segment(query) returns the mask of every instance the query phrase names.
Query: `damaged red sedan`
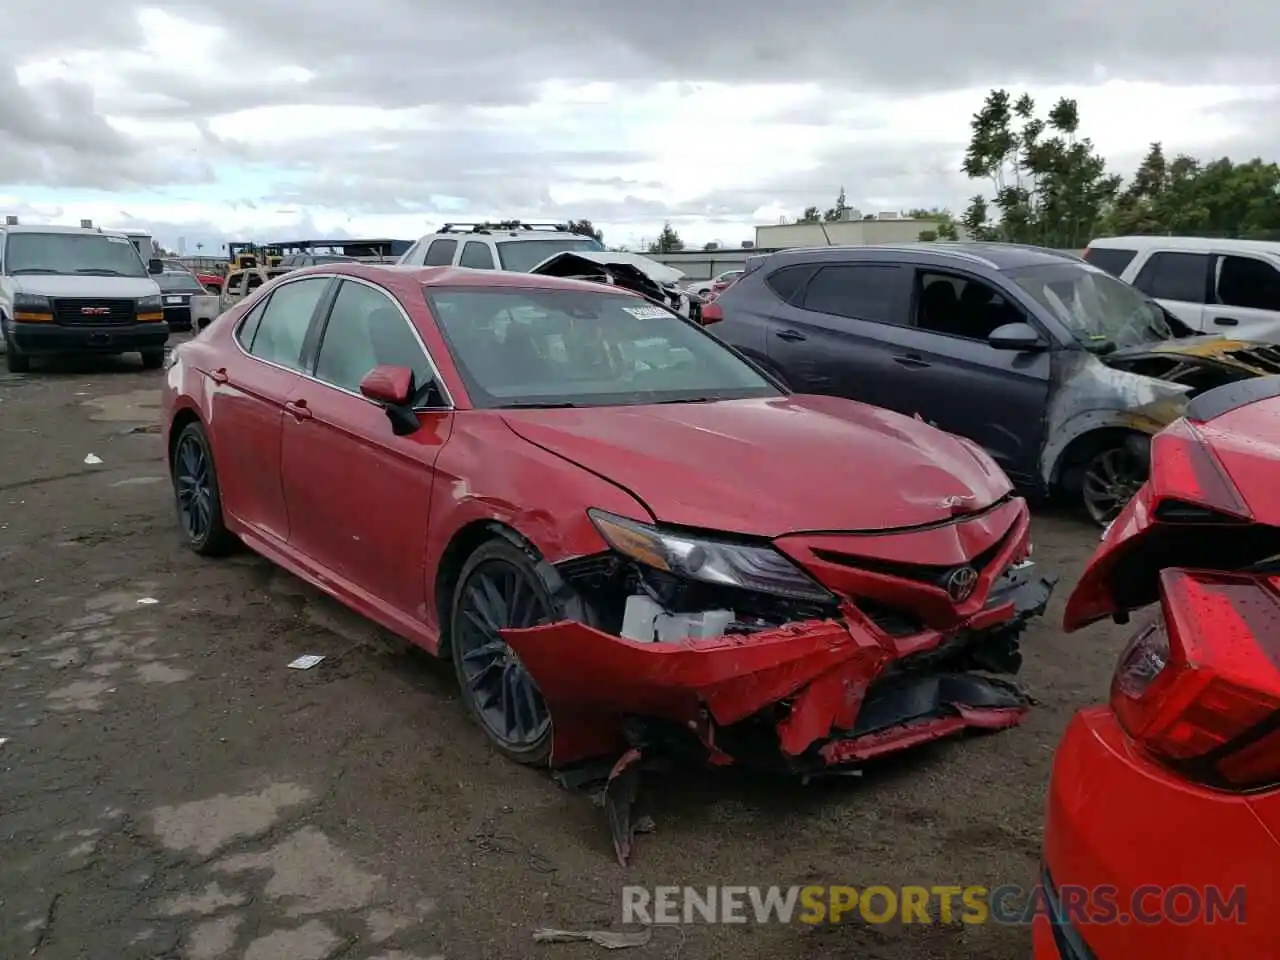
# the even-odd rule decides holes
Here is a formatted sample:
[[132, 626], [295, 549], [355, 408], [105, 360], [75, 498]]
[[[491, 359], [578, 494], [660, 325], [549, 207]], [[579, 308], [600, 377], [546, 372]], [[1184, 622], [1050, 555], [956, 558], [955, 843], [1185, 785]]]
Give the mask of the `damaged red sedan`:
[[1055, 758], [1047, 808], [1042, 886], [1045, 908], [1034, 916], [1035, 960], [1106, 960], [1131, 957], [1194, 958], [1275, 956], [1280, 939], [1275, 863], [1280, 856], [1280, 499], [1275, 480], [1280, 461], [1280, 376], [1225, 385], [1195, 397], [1181, 418], [1153, 438], [1150, 477], [1112, 525], [1068, 601], [1064, 625], [1069, 632], [1110, 616], [1123, 624], [1134, 610], [1150, 607], [1117, 664], [1108, 705], [1082, 710], [1071, 721]]
[[465, 705], [497, 748], [513, 760], [568, 768], [652, 753], [810, 774], [972, 728], [1000, 728], [1019, 722], [1028, 702], [1013, 685], [983, 674], [1016, 672], [1020, 631], [1045, 608], [1053, 582], [1033, 572], [1027, 505], [979, 446], [907, 417], [842, 398], [794, 395], [697, 325], [635, 293], [582, 281], [499, 272], [333, 264], [289, 273], [269, 283], [173, 353], [163, 396], [166, 442], [182, 531], [197, 553], [219, 553], [240, 541], [386, 627], [455, 663]]

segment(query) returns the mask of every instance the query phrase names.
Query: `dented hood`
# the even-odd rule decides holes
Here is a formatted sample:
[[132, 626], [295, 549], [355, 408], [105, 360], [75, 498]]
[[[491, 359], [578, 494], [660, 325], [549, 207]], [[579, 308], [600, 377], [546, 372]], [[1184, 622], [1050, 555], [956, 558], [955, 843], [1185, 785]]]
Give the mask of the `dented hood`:
[[680, 270], [639, 254], [622, 251], [565, 251], [553, 255], [535, 266], [529, 273], [563, 276], [581, 272], [588, 264], [597, 269], [605, 268], [637, 271], [662, 286], [675, 284], [686, 275]]
[[644, 502], [660, 522], [765, 537], [805, 531], [884, 530], [946, 521], [961, 511], [982, 510], [1011, 491], [1010, 481], [994, 462], [965, 441], [908, 417], [839, 398], [795, 395], [771, 399], [574, 409], [502, 410], [503, 418], [519, 436], [624, 487]]
[[1173, 339], [1124, 348], [1113, 352], [1103, 359], [1137, 359], [1148, 357], [1188, 358], [1232, 369], [1240, 373], [1259, 375], [1270, 375], [1280, 373], [1280, 347], [1267, 343], [1229, 339], [1219, 336], [1208, 335]]

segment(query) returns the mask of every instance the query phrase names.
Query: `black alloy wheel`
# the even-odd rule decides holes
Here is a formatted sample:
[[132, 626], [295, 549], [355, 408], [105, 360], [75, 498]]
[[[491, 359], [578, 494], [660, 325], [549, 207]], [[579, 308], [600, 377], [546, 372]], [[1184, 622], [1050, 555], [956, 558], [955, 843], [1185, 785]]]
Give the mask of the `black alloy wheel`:
[[562, 619], [554, 614], [558, 606], [538, 570], [535, 561], [527, 552], [504, 540], [492, 540], [476, 550], [464, 566], [457, 585], [452, 610], [450, 641], [461, 693], [468, 710], [500, 752], [514, 760], [527, 764], [543, 763], [550, 753], [552, 728], [549, 712], [537, 685], [517, 655], [499, 635], [500, 629], [533, 627]]
[[232, 544], [233, 538], [224, 524], [216, 471], [205, 434], [199, 423], [191, 423], [181, 431], [174, 447], [172, 472], [177, 510], [182, 532], [189, 546], [198, 554], [213, 555], [225, 552]]
[[1149, 465], [1137, 452], [1122, 444], [1099, 451], [1086, 464], [1082, 473], [1081, 486], [1083, 504], [1091, 519], [1100, 526], [1105, 526], [1113, 521], [1131, 498], [1135, 496], [1148, 477]]

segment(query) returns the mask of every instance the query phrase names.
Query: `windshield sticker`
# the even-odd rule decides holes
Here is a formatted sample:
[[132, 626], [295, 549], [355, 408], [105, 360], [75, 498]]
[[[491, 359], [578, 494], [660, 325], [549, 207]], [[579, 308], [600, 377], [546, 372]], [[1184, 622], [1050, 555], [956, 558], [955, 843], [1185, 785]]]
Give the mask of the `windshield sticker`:
[[130, 242], [128, 238], [122, 237], [107, 236], [104, 238], [110, 242], [122, 244], [126, 244]]
[[641, 307], [629, 307], [623, 308], [624, 311], [637, 319], [644, 320], [651, 320], [662, 319], [668, 316], [668, 312], [664, 308], [653, 306], [645, 306]]

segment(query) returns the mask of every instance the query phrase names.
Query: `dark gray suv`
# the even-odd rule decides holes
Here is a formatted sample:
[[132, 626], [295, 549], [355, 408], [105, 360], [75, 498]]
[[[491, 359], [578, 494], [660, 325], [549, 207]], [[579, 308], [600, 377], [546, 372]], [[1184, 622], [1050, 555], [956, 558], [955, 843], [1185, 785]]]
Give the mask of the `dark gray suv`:
[[1189, 396], [1231, 380], [1280, 372], [1280, 347], [1197, 335], [1144, 294], [1071, 254], [1020, 245], [969, 243], [922, 243], [894, 246], [830, 247], [785, 251], [750, 259], [745, 274], [703, 314], [711, 331], [800, 392], [842, 396], [919, 417], [982, 445], [1020, 488], [1033, 495], [1064, 494], [1083, 504], [1097, 523], [1109, 523], [1146, 477], [1149, 437], [1181, 415]]

